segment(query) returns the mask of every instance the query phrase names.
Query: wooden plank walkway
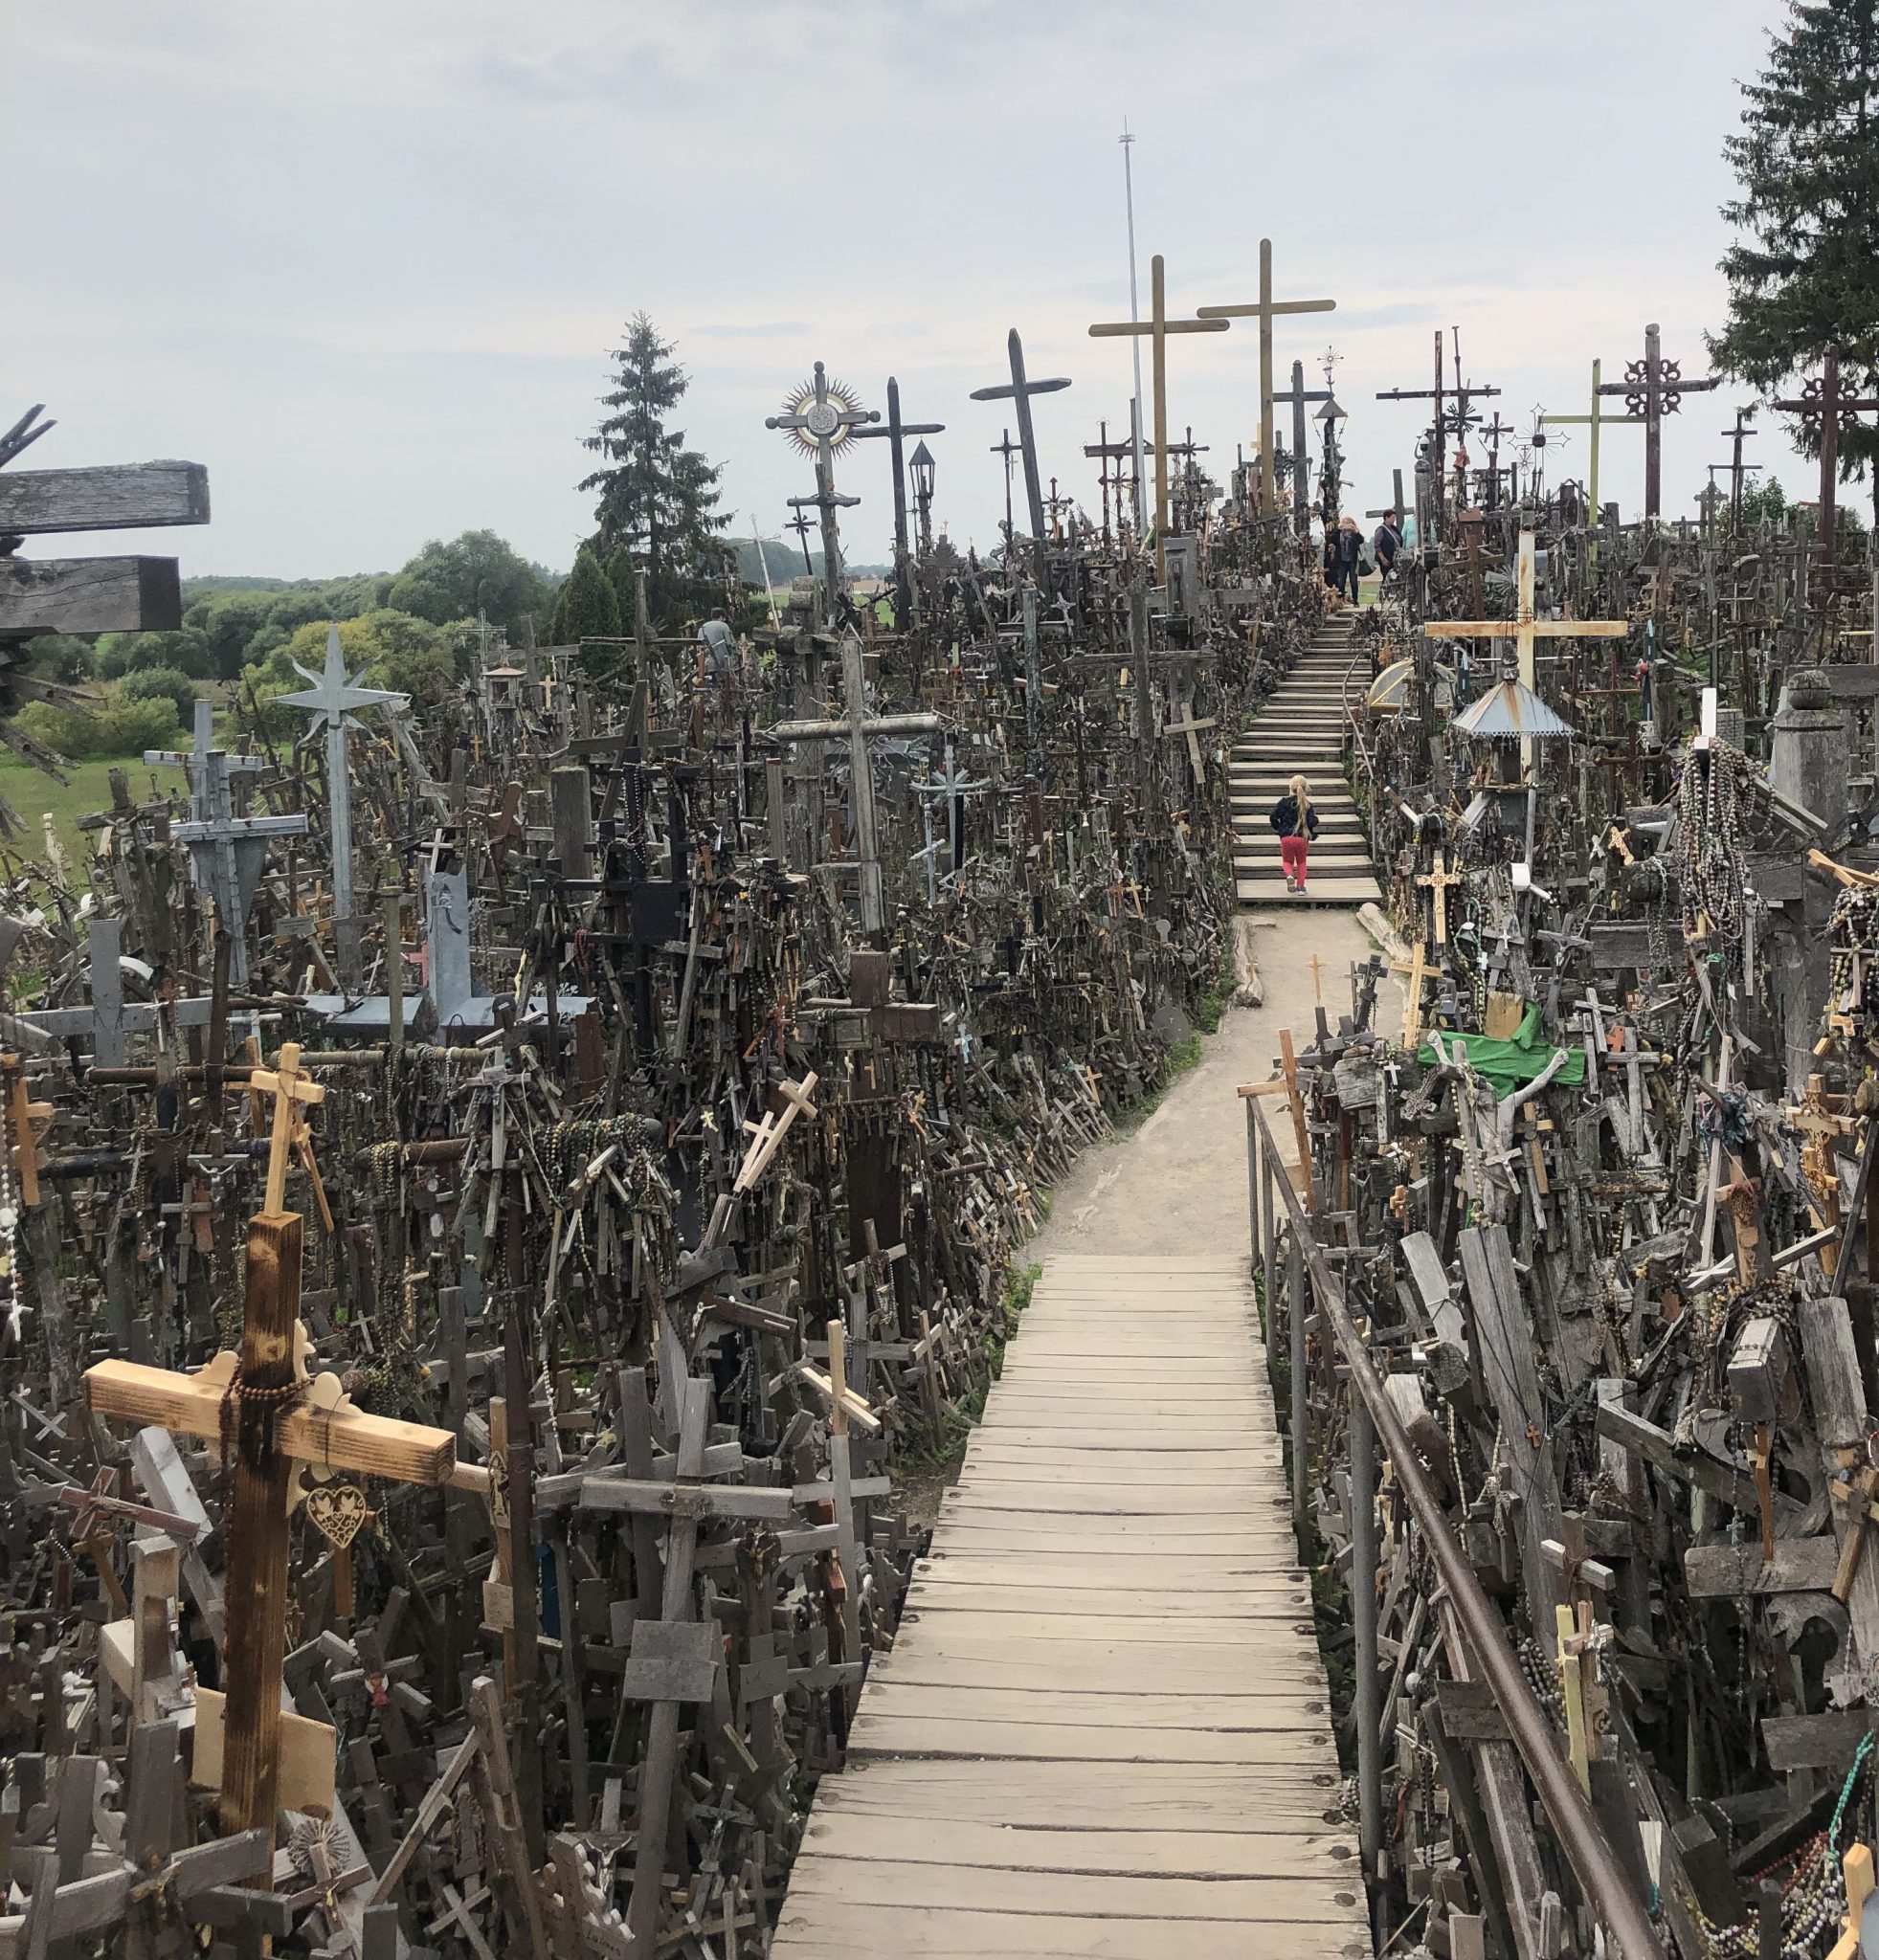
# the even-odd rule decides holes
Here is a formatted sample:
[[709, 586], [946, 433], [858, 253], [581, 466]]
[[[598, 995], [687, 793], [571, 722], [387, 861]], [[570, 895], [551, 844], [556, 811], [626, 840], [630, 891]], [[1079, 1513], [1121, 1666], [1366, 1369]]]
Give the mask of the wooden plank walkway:
[[1296, 1563], [1278, 1437], [1244, 1258], [1056, 1256], [1048, 1260], [913, 1584], [896, 1647], [874, 1663], [853, 1726], [847, 1770], [823, 1779], [777, 1926], [772, 1960], [1297, 1960], [1370, 1953], [1354, 1839], [1326, 1816], [1338, 1777], [1306, 1577]]

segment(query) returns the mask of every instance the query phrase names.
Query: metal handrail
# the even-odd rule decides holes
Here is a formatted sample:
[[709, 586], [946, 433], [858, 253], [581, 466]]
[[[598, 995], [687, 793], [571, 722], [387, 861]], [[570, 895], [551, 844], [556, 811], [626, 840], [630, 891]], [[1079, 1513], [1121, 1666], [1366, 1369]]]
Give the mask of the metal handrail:
[[[1355, 1387], [1389, 1457], [1482, 1674], [1583, 1891], [1625, 1960], [1661, 1960], [1663, 1945], [1614, 1850], [1603, 1835], [1507, 1638], [1505, 1629], [1459, 1544], [1438, 1494], [1382, 1384], [1284, 1166], [1258, 1097], [1248, 1096], [1249, 1114], [1268, 1164], [1279, 1172], [1262, 1182], [1280, 1192], [1323, 1316], [1331, 1328]], [[1294, 1477], [1304, 1477], [1304, 1437], [1293, 1437]]]

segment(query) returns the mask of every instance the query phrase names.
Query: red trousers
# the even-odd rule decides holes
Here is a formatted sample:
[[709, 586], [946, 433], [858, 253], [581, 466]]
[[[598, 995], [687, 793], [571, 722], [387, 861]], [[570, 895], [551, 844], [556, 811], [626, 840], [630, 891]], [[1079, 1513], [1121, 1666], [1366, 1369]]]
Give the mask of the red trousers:
[[1287, 835], [1281, 838], [1282, 862], [1286, 877], [1302, 883], [1306, 880], [1309, 838], [1298, 835]]

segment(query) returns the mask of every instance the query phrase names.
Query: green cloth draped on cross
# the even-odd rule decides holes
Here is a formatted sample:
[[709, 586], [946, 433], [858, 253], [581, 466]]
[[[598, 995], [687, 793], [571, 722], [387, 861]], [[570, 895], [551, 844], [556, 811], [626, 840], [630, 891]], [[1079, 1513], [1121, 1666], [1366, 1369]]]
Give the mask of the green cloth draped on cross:
[[[1500, 1039], [1478, 1034], [1443, 1034], [1443, 1048], [1451, 1053], [1459, 1044], [1473, 1070], [1490, 1083], [1498, 1098], [1537, 1078], [1550, 1064], [1558, 1048], [1539, 1038], [1540, 1013], [1539, 1004], [1531, 1002], [1513, 1036]], [[1571, 1049], [1554, 1081], [1568, 1086], [1581, 1086], [1585, 1080], [1586, 1058], [1582, 1049]], [[1433, 1066], [1440, 1060], [1432, 1045], [1425, 1042], [1419, 1050], [1418, 1060]]]

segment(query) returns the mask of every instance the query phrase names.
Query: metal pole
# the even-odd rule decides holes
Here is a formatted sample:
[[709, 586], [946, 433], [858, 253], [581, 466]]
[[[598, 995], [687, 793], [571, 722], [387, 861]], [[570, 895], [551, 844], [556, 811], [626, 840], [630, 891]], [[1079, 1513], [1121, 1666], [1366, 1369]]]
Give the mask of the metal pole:
[[1376, 1433], [1361, 1393], [1353, 1393], [1350, 1426], [1350, 1496], [1353, 1517], [1353, 1552], [1350, 1584], [1354, 1648], [1354, 1720], [1357, 1747], [1361, 1852], [1366, 1877], [1374, 1882], [1378, 1879], [1382, 1836], [1382, 1805], [1379, 1718], [1376, 1585], [1377, 1566], [1376, 1497], [1377, 1487]]
[[[1662, 1944], [1619, 1859], [1604, 1836], [1528, 1682], [1499, 1616], [1459, 1544], [1439, 1494], [1406, 1434], [1348, 1310], [1332, 1270], [1316, 1244], [1304, 1239], [1306, 1257], [1322, 1319], [1338, 1346], [1423, 1538], [1441, 1584], [1566, 1855], [1591, 1905], [1607, 1928], [1612, 1950], [1629, 1960], [1662, 1960]], [[1297, 1195], [1286, 1179], [1279, 1192], [1294, 1232], [1304, 1236], [1309, 1228]], [[1262, 1111], [1258, 1116], [1267, 1155], [1274, 1146]]]
[[[1143, 499], [1144, 457], [1141, 412], [1142, 385], [1139, 334], [1130, 336], [1133, 369], [1134, 407], [1131, 417], [1134, 473], [1133, 497], [1137, 541], [1145, 534]], [[1119, 141], [1124, 150], [1130, 290], [1130, 316], [1131, 324], [1139, 323], [1137, 270], [1132, 200], [1132, 145], [1135, 139], [1128, 130], [1125, 118], [1125, 129]]]

